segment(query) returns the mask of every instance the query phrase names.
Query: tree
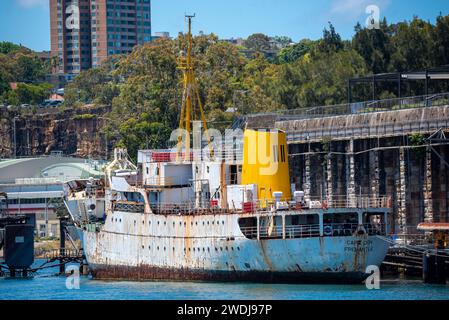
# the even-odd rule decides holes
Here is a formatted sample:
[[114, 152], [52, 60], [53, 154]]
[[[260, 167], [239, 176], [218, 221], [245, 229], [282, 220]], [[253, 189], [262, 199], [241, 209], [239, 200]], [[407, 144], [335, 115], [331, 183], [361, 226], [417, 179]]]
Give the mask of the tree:
[[282, 49], [287, 47], [291, 45], [293, 41], [292, 40], [290, 37], [284, 36], [275, 36], [271, 38], [271, 39], [277, 47], [277, 48]]
[[[12, 82], [22, 82], [30, 84], [39, 84], [43, 82], [46, 74], [49, 72], [49, 68], [38, 58], [36, 54], [29, 49], [9, 42], [0, 42], [0, 96], [6, 97], [9, 93], [11, 89], [9, 84]], [[9, 96], [9, 100], [17, 102], [19, 98], [16, 93]]]
[[253, 34], [248, 37], [244, 44], [246, 48], [259, 52], [261, 52], [268, 51], [272, 49], [270, 41], [270, 39], [267, 35], [260, 33], [255, 33], [257, 34]]
[[34, 84], [18, 83], [17, 85], [17, 89], [8, 91], [4, 98], [12, 105], [27, 104], [39, 104], [49, 96], [51, 92], [52, 85], [46, 83], [35, 85]]
[[352, 46], [364, 59], [370, 71], [375, 74], [388, 72], [390, 61], [391, 52], [390, 35], [390, 29], [385, 18], [380, 24], [380, 29], [372, 29], [362, 28], [360, 24], [358, 23], [355, 28], [356, 33], [353, 38], [352, 42]]
[[131, 118], [123, 122], [119, 127], [119, 131], [122, 138], [119, 142], [119, 145], [126, 147], [131, 157], [136, 161], [137, 153], [139, 149], [155, 149], [163, 147], [168, 147], [168, 143], [171, 131], [168, 127], [161, 123], [157, 122], [152, 122], [152, 116], [147, 113], [142, 113], [138, 118]]
[[114, 80], [116, 80], [111, 74], [107, 63], [100, 67], [87, 70], [82, 72], [70, 83], [66, 86], [65, 93], [65, 103], [69, 106], [74, 106], [78, 102], [86, 104], [95, 103], [99, 104], [110, 105], [115, 97], [119, 94], [118, 89], [115, 84]]
[[339, 104], [345, 102], [347, 97], [347, 79], [363, 75], [367, 73], [366, 64], [362, 57], [354, 50], [345, 50], [328, 54], [322, 53], [312, 59], [303, 59], [297, 63], [297, 74], [300, 75], [297, 97], [297, 105], [305, 107]]
[[439, 66], [449, 64], [449, 16], [441, 16], [441, 15], [437, 18], [437, 22], [433, 34], [433, 41], [435, 45], [434, 54], [435, 52], [435, 66]]
[[397, 24], [391, 40], [392, 46], [391, 65], [390, 69], [396, 71], [408, 71], [421, 70], [432, 67], [434, 60], [433, 44], [432, 40], [433, 26], [429, 23], [415, 17], [409, 25], [407, 22]]
[[276, 60], [277, 63], [288, 63], [295, 62], [306, 54], [312, 51], [313, 47], [314, 49], [315, 42], [308, 39], [304, 39], [299, 42], [299, 43], [283, 48], [278, 54]]
[[13, 53], [19, 51], [22, 47], [19, 45], [9, 42], [0, 42], [0, 53], [3, 54], [8, 54]]
[[329, 29], [328, 31], [326, 27], [323, 31], [323, 37], [318, 44], [317, 48], [318, 52], [326, 53], [330, 53], [339, 51], [343, 49], [344, 47], [343, 41], [341, 40], [341, 36], [336, 32], [334, 27], [330, 21], [329, 23]]

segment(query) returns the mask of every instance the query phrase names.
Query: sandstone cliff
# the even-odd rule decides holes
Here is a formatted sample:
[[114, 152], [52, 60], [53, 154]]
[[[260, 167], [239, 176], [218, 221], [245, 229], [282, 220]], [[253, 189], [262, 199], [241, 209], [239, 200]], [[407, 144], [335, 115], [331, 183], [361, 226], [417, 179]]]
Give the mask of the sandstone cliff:
[[[74, 110], [56, 111], [56, 109], [52, 110], [39, 110], [37, 114], [20, 115], [16, 112], [0, 109], [0, 157], [13, 157], [15, 152], [17, 156], [30, 156], [47, 155], [54, 151], [62, 151], [65, 155], [69, 155], [88, 158], [104, 158], [106, 151], [106, 142], [110, 150], [111, 141], [108, 141], [102, 129], [106, 121], [103, 117], [110, 111], [110, 107], [100, 106], [87, 106]], [[15, 141], [16, 147], [13, 146]]]

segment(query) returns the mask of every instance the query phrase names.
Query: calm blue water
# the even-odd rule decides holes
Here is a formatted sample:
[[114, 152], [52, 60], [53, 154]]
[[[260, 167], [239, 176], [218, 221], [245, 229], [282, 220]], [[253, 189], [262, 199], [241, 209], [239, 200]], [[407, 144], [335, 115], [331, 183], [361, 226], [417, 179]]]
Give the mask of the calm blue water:
[[57, 268], [39, 271], [32, 279], [13, 280], [9, 279], [0, 279], [0, 299], [17, 299], [86, 300], [105, 300], [109, 299], [128, 300], [204, 300], [208, 299], [241, 300], [245, 299], [254, 300], [389, 300], [431, 300], [449, 300], [449, 285], [426, 285], [418, 281], [390, 281], [381, 284], [381, 290], [367, 290], [364, 285], [280, 285], [258, 284], [210, 283], [135, 282], [109, 282], [92, 280], [88, 277], [81, 277], [79, 290], [67, 290], [66, 285], [66, 277], [53, 276], [57, 273]]

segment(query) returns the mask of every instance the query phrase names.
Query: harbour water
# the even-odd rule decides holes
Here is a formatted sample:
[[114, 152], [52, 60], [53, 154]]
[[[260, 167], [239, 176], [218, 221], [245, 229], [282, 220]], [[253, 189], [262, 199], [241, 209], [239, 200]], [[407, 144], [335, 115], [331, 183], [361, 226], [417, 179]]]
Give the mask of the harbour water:
[[[193, 300], [219, 299], [228, 300], [449, 300], [449, 285], [430, 285], [424, 284], [419, 280], [387, 280], [382, 282], [380, 290], [369, 290], [363, 285], [297, 285], [230, 283], [154, 282], [114, 282], [93, 280], [88, 277], [81, 277], [79, 289], [66, 289], [66, 277], [55, 276], [59, 268], [51, 268], [39, 271], [32, 279], [0, 279], [0, 299], [13, 300], [19, 299], [46, 300]], [[34, 265], [39, 265], [43, 261], [37, 261]]]

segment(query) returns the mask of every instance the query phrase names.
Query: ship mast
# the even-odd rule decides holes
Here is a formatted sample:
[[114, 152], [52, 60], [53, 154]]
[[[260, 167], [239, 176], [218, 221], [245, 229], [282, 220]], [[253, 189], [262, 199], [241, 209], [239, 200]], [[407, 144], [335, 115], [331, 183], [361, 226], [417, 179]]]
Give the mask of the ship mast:
[[196, 104], [200, 112], [201, 121], [204, 129], [209, 146], [211, 141], [208, 131], [206, 120], [204, 114], [203, 106], [200, 97], [198, 85], [194, 72], [193, 52], [192, 25], [192, 19], [196, 15], [186, 15], [188, 22], [188, 35], [187, 33], [188, 46], [187, 55], [181, 54], [179, 60], [178, 69], [182, 70], [183, 74], [183, 96], [179, 126], [180, 132], [178, 136], [177, 153], [176, 159], [179, 160], [181, 154], [180, 151], [182, 144], [182, 137], [184, 129], [186, 134], [185, 141], [185, 146], [184, 161], [191, 162], [191, 135], [192, 129], [191, 122], [196, 120], [195, 104]]

